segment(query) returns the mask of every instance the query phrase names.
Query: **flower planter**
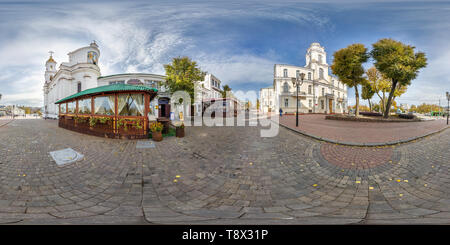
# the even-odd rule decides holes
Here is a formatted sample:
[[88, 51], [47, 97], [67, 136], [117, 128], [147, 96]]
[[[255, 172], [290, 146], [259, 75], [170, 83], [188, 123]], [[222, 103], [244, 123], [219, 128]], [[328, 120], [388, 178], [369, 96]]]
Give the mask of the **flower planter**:
[[161, 142], [163, 138], [162, 136], [162, 132], [160, 131], [158, 132], [152, 132], [152, 138], [153, 140], [159, 142], [160, 140]]
[[176, 127], [176, 137], [180, 137], [181, 138], [185, 136], [184, 126], [183, 128], [179, 127]]

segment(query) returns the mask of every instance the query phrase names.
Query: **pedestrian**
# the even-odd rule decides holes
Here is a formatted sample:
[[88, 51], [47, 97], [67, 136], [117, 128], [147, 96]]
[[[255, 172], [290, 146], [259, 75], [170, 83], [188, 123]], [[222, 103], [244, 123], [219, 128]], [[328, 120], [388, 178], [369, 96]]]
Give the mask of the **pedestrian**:
[[282, 117], [283, 110], [281, 108], [279, 109], [280, 117]]

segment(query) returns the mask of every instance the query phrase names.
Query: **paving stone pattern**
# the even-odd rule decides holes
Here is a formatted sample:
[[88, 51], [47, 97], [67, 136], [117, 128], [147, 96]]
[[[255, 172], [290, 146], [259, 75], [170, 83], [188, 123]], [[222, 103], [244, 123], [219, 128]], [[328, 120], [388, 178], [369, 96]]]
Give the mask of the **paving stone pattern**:
[[[259, 138], [260, 127], [186, 127], [186, 138], [169, 137], [155, 144], [155, 148], [136, 149], [137, 140], [114, 140], [85, 135], [59, 128], [54, 120], [14, 120], [15, 126], [6, 125], [0, 128], [0, 223], [11, 224], [373, 224], [425, 224], [450, 224], [450, 130], [410, 143], [383, 149], [373, 148], [376, 152], [360, 148], [340, 148], [304, 137], [281, 127], [279, 135], [273, 138]], [[47, 152], [70, 147], [84, 155], [84, 160], [58, 167]], [[356, 165], [348, 165], [349, 161], [340, 161], [341, 153], [350, 156]], [[376, 165], [363, 161], [375, 158]]]

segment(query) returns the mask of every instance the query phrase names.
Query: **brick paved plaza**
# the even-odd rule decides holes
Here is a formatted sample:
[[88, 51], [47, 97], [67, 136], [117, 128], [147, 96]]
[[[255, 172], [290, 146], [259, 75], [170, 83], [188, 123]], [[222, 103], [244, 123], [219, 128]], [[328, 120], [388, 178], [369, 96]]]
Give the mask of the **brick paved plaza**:
[[[321, 142], [298, 134], [282, 127], [277, 138], [259, 138], [260, 127], [186, 127], [186, 138], [168, 137], [151, 149], [136, 149], [137, 140], [114, 140], [85, 135], [59, 128], [54, 120], [15, 120], [0, 128], [0, 223], [19, 224], [375, 224], [423, 223], [450, 224], [450, 129], [410, 143], [386, 147], [350, 147]], [[48, 153], [68, 147], [74, 149], [85, 156], [84, 160], [64, 166], [57, 166]]]
[[304, 115], [299, 115], [299, 127], [295, 127], [295, 115], [283, 115], [280, 119], [281, 124], [301, 131], [308, 134], [341, 142], [360, 143], [378, 143], [391, 142], [400, 140], [404, 140], [429, 134], [447, 127], [445, 120], [438, 120], [418, 122], [359, 122], [349, 121], [325, 120], [326, 115], [320, 114], [308, 114]]

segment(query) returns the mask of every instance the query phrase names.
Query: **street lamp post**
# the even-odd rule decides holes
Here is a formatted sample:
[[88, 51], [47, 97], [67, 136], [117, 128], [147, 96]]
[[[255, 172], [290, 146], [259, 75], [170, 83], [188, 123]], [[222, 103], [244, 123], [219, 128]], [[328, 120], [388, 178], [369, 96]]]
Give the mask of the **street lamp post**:
[[448, 101], [447, 112], [447, 126], [449, 123], [449, 119], [450, 109], [450, 105], [449, 107], [450, 103], [450, 93], [448, 92], [446, 92], [446, 96]]
[[[296, 86], [296, 103], [297, 101], [296, 110], [296, 126], [297, 128], [299, 124], [298, 111], [298, 105], [299, 97], [298, 99], [299, 88], [303, 83], [303, 82], [305, 75], [304, 73], [297, 73], [296, 78], [292, 78], [293, 87], [294, 86]], [[300, 74], [300, 78], [299, 76]]]

